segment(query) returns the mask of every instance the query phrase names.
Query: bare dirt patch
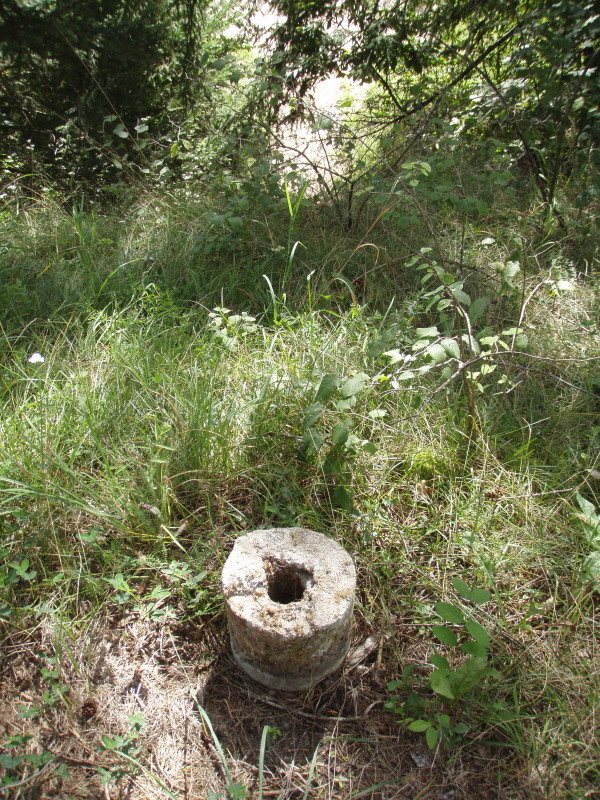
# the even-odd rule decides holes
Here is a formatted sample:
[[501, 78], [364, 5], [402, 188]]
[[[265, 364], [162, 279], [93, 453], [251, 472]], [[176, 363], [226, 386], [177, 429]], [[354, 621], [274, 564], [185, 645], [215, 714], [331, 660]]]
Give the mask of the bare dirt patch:
[[476, 745], [452, 755], [429, 752], [419, 736], [409, 734], [382, 705], [388, 697], [384, 684], [399, 666], [375, 663], [376, 651], [360, 664], [324, 681], [306, 695], [290, 695], [264, 689], [240, 674], [229, 656], [223, 618], [206, 618], [193, 623], [153, 622], [133, 616], [94, 620], [77, 634], [43, 625], [30, 632], [13, 630], [5, 635], [0, 666], [0, 696], [3, 743], [20, 736], [30, 737], [21, 745], [1, 748], [8, 756], [47, 753], [48, 763], [15, 766], [13, 785], [0, 790], [3, 797], [42, 800], [58, 798], [117, 800], [174, 797], [181, 800], [225, 796], [226, 775], [211, 737], [197, 709], [200, 703], [208, 714], [226, 755], [232, 778], [246, 787], [248, 797], [257, 797], [259, 746], [265, 724], [279, 731], [265, 755], [263, 797], [302, 800], [312, 758], [317, 750], [316, 765], [309, 798], [346, 799], [361, 796], [376, 799], [472, 800], [534, 798], [543, 796], [526, 778], [503, 766], [501, 754]]

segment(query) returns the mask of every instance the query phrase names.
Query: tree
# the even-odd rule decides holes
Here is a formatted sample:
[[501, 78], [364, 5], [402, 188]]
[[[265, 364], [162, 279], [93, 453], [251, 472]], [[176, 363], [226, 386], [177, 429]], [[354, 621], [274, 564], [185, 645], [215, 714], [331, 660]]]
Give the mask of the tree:
[[285, 89], [281, 103], [293, 96], [301, 99], [318, 80], [333, 73], [376, 84], [381, 88], [377, 122], [395, 124], [427, 109], [442, 117], [446, 110], [454, 116], [459, 108], [504, 141], [515, 140], [528, 164], [542, 199], [552, 208], [560, 175], [585, 166], [591, 160], [599, 166], [600, 84], [597, 71], [600, 66], [600, 17], [595, 4], [589, 0], [559, 0], [550, 4], [536, 0], [447, 0], [423, 2], [416, 0], [274, 0], [271, 4], [283, 18], [271, 35], [272, 63]]
[[194, 84], [197, 74], [197, 39], [208, 0], [69, 0], [40, 0], [32, 4], [21, 0], [0, 0], [0, 90], [0, 145], [5, 155], [29, 153], [28, 160], [37, 162], [58, 175], [89, 179], [106, 168], [107, 129], [110, 137], [116, 122], [118, 135], [125, 139], [142, 118], [151, 117], [160, 128], [166, 121], [168, 105], [188, 108], [194, 99]]
[[277, 55], [285, 54], [289, 83], [302, 94], [317, 80], [333, 72], [342, 74], [349, 73], [358, 80], [379, 82], [383, 87], [403, 69], [419, 74], [449, 58], [456, 49], [473, 54], [495, 31], [515, 24], [517, 12], [522, 13], [527, 4], [514, 0], [479, 3], [468, 0], [423, 3], [415, 1], [387, 3], [375, 0], [275, 0], [271, 4], [285, 19], [272, 33], [271, 42]]

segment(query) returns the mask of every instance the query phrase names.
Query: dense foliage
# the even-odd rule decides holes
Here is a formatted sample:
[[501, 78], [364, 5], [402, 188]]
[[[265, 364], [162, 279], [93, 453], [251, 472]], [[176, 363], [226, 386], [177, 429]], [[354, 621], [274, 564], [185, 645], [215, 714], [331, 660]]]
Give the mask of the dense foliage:
[[153, 155], [144, 152], [150, 143], [144, 134], [150, 129], [154, 141], [165, 135], [171, 138], [183, 121], [191, 118], [197, 123], [206, 102], [203, 69], [206, 64], [202, 42], [220, 26], [218, 20], [206, 21], [206, 0], [141, 0], [135, 3], [124, 0], [72, 0], [29, 3], [18, 0], [4, 0], [0, 6], [0, 36], [1, 68], [0, 143], [4, 167], [17, 174], [44, 172], [68, 185], [98, 185], [129, 161], [147, 166]]
[[147, 0], [133, 5], [125, 0], [24, 3], [20, 0], [3, 0], [0, 9], [2, 106], [0, 110], [0, 150], [6, 176], [51, 174], [65, 185], [106, 186], [117, 179], [129, 181], [144, 174], [165, 177], [203, 171], [208, 151], [239, 159], [240, 140], [262, 145], [266, 127], [275, 130], [285, 108], [288, 120], [311, 116], [307, 94], [319, 79], [336, 73], [379, 88], [370, 98], [370, 123], [406, 134], [409, 128], [429, 119], [450, 119], [458, 110], [468, 127], [509, 147], [532, 176], [542, 201], [552, 208], [560, 181], [576, 179], [582, 206], [598, 194], [599, 62], [600, 20], [591, 1], [563, 0], [550, 4], [528, 0], [482, 3], [382, 3], [371, 0], [330, 0], [316, 3], [279, 0], [271, 5], [278, 15], [262, 59], [252, 61], [242, 41], [221, 36], [225, 26], [237, 17], [241, 25], [246, 8], [212, 6], [205, 0]]
[[477, 3], [466, 0], [449, 3], [382, 3], [371, 0], [341, 0], [317, 3], [283, 0], [273, 3], [284, 18], [270, 37], [275, 51], [271, 59], [289, 93], [303, 97], [313, 84], [330, 73], [348, 74], [360, 81], [375, 82], [382, 90], [380, 114], [390, 124], [427, 110], [441, 117], [459, 108], [484, 123], [488, 133], [507, 143], [511, 137], [518, 141], [544, 201], [552, 204], [560, 175], [586, 169], [591, 159], [596, 170], [599, 164], [600, 118], [599, 114], [600, 20], [594, 3], [566, 0], [549, 4], [529, 0]]

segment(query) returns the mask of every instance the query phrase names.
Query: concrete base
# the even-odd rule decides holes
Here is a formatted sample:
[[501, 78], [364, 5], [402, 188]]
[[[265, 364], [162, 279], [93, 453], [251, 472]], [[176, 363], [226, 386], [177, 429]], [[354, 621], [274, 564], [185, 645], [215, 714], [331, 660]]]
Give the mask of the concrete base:
[[304, 691], [338, 668], [343, 661], [348, 650], [356, 580], [354, 565], [348, 553], [336, 542], [320, 533], [300, 528], [285, 528], [254, 531], [238, 539], [224, 567], [222, 578], [233, 655], [240, 667], [253, 679], [272, 688], [289, 691]]

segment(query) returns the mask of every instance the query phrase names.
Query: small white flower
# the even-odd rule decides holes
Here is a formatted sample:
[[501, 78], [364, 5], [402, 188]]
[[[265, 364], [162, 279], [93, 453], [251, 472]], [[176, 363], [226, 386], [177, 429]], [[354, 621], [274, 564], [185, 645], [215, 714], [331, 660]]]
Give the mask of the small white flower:
[[29, 357], [28, 362], [33, 364], [37, 364], [44, 363], [45, 359], [39, 352], [35, 352], [32, 356]]

